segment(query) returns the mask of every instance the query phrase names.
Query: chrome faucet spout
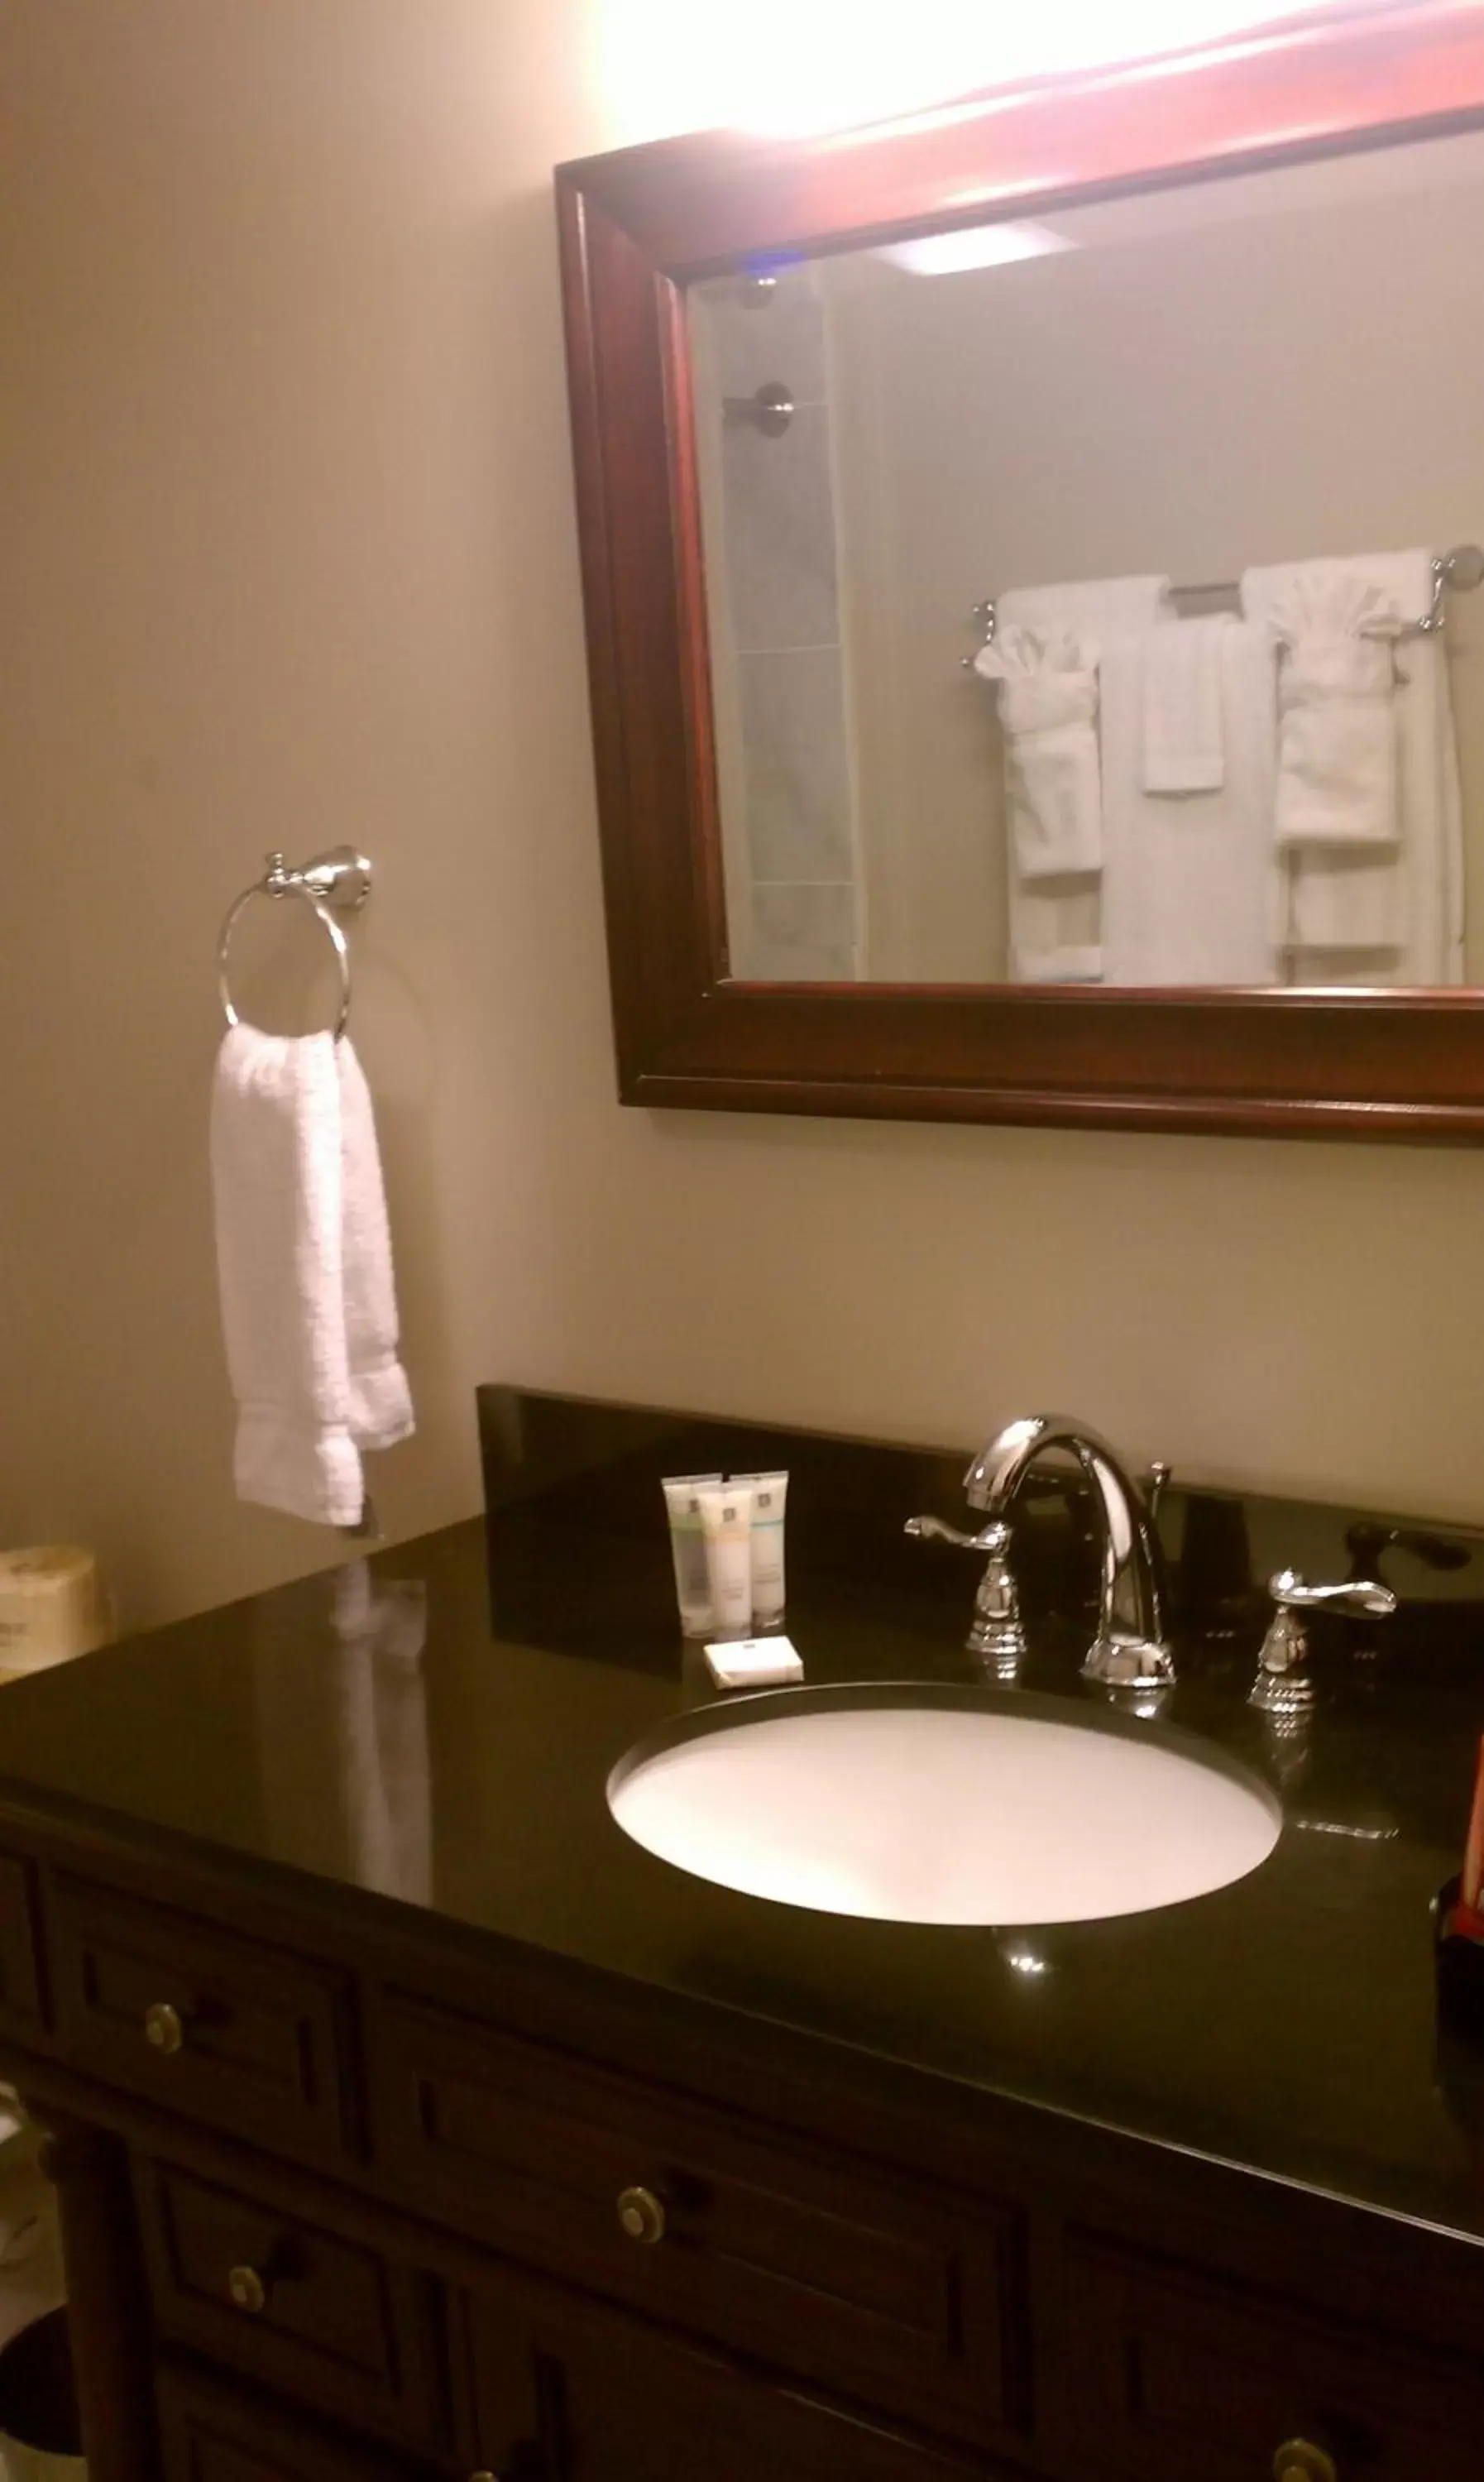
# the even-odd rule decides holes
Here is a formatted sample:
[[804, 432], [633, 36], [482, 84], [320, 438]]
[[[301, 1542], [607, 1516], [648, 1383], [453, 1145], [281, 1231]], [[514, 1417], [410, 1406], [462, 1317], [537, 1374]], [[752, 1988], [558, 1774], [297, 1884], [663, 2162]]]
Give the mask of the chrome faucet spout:
[[1174, 1661], [1166, 1625], [1167, 1597], [1162, 1552], [1153, 1522], [1142, 1493], [1105, 1439], [1076, 1418], [1051, 1413], [1020, 1418], [1006, 1425], [974, 1459], [966, 1474], [965, 1488], [969, 1506], [993, 1518], [1005, 1518], [1032, 1466], [1046, 1455], [1058, 1451], [1074, 1459], [1091, 1484], [1100, 1515], [1101, 1542], [1100, 1596], [1098, 1633], [1083, 1663], [1084, 1676], [1112, 1686], [1149, 1690], [1174, 1680]]

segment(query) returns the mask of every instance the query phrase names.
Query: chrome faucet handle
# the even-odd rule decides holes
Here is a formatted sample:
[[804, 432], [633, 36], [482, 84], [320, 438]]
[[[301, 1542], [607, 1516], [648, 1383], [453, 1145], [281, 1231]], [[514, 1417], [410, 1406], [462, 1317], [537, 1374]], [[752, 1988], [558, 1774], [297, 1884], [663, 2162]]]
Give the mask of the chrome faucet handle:
[[1287, 1716], [1312, 1704], [1316, 1692], [1308, 1667], [1309, 1652], [1308, 1615], [1319, 1609], [1343, 1617], [1391, 1617], [1396, 1610], [1396, 1596], [1381, 1582], [1364, 1579], [1325, 1585], [1310, 1585], [1299, 1572], [1287, 1568], [1271, 1576], [1268, 1589], [1276, 1607], [1259, 1653], [1258, 1674], [1248, 1703], [1265, 1712]]
[[944, 1541], [956, 1546], [971, 1550], [989, 1552], [1002, 1547], [998, 1537], [1008, 1539], [1008, 1528], [999, 1520], [993, 1520], [974, 1534], [969, 1534], [931, 1515], [909, 1518], [904, 1526], [905, 1534], [915, 1539]]
[[1027, 1649], [1020, 1615], [1018, 1594], [1011, 1562], [1011, 1532], [1007, 1523], [994, 1518], [972, 1536], [930, 1515], [907, 1519], [904, 1531], [914, 1539], [942, 1541], [986, 1555], [986, 1565], [975, 1598], [974, 1615], [966, 1642], [967, 1651], [990, 1662], [1001, 1681], [1013, 1680]]

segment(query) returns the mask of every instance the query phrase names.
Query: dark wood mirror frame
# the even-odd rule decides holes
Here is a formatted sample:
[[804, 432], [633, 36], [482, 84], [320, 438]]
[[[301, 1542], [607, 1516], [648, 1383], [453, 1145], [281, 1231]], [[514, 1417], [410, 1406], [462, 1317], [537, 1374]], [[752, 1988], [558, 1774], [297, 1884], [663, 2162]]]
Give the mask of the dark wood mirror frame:
[[846, 135], [788, 144], [720, 134], [660, 142], [563, 167], [557, 176], [614, 1016], [622, 1099], [639, 1105], [1268, 1134], [1472, 1140], [1484, 1135], [1484, 991], [1392, 992], [1029, 990], [1005, 987], [741, 984], [729, 976], [684, 297], [686, 284], [766, 250], [848, 248], [893, 231], [947, 227], [1484, 123], [1484, 0], [1411, 0], [1411, 5], [1318, 10], [1189, 54], [992, 93]]

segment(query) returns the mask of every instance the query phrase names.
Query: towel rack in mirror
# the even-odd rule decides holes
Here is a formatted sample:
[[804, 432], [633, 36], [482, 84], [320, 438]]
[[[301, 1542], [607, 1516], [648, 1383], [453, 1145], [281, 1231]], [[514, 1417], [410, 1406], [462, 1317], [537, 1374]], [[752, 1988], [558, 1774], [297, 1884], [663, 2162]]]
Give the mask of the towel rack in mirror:
[[[1411, 622], [1402, 623], [1396, 633], [1402, 636], [1437, 635], [1445, 629], [1447, 616], [1446, 599], [1449, 593], [1470, 593], [1484, 585], [1484, 549], [1475, 544], [1461, 544], [1434, 558], [1431, 564], [1432, 596], [1428, 611]], [[1235, 580], [1171, 588], [1171, 599], [1182, 617], [1198, 617], [1209, 612], [1238, 608], [1241, 588]], [[969, 617], [980, 633], [981, 650], [995, 644], [998, 622], [996, 597], [989, 597], [973, 606]], [[961, 658], [963, 669], [974, 670], [973, 656]]]
[[340, 999], [333, 1032], [336, 1042], [345, 1032], [350, 1011], [352, 977], [349, 945], [337, 915], [358, 912], [370, 895], [373, 866], [367, 857], [349, 845], [339, 845], [314, 857], [302, 866], [286, 866], [281, 851], [266, 854], [264, 875], [240, 893], [223, 921], [218, 946], [219, 990], [224, 1016], [229, 1028], [241, 1022], [230, 994], [228, 973], [230, 937], [240, 917], [255, 897], [297, 897], [308, 905], [321, 923], [334, 951], [340, 981]]

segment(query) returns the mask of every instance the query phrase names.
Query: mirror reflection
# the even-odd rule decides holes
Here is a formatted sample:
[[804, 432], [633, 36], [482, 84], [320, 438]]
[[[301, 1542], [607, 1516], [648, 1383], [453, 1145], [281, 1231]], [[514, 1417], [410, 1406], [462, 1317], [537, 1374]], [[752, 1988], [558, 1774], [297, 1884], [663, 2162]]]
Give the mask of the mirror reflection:
[[1479, 406], [1484, 385], [1484, 135], [1469, 134], [812, 259], [777, 259], [693, 285], [689, 307], [731, 973], [744, 980], [1206, 987], [1442, 987], [1484, 983], [1484, 530]]

